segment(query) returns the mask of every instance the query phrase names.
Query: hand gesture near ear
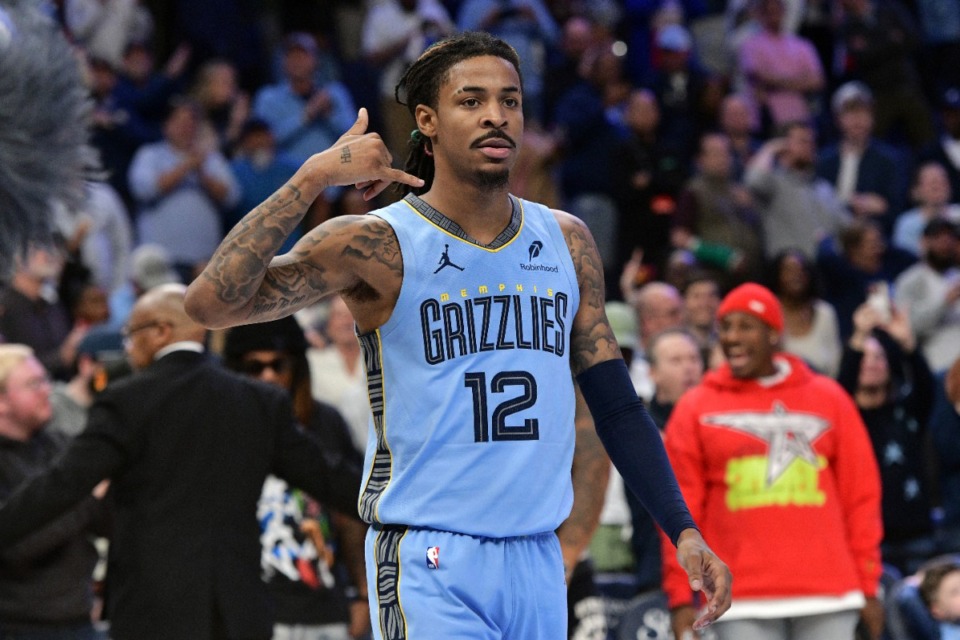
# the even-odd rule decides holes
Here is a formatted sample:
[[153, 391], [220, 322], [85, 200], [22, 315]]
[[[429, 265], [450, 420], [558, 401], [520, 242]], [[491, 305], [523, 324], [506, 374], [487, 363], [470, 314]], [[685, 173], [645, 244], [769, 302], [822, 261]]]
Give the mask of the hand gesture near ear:
[[370, 121], [366, 108], [360, 108], [356, 122], [330, 148], [313, 156], [305, 163], [304, 170], [314, 170], [323, 177], [322, 189], [330, 186], [353, 185], [364, 190], [364, 199], [369, 200], [377, 196], [392, 183], [397, 182], [416, 187], [423, 186], [423, 180], [392, 167], [392, 157], [378, 133], [366, 132]]

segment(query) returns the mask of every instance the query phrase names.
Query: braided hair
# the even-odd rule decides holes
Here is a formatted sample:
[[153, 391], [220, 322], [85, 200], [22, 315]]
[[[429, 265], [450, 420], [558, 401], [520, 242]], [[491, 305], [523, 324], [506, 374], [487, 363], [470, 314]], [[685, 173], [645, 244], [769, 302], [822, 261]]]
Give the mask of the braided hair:
[[[405, 72], [395, 89], [395, 98], [398, 103], [405, 105], [414, 117], [417, 106], [421, 104], [436, 108], [438, 104], [440, 86], [447, 80], [449, 70], [461, 61], [482, 56], [495, 56], [510, 62], [520, 76], [520, 62], [517, 52], [508, 43], [485, 32], [467, 31], [446, 38], [428, 47]], [[424, 186], [417, 188], [398, 183], [395, 188], [402, 194], [412, 192], [419, 195], [429, 190], [432, 184], [435, 169], [432, 154], [431, 141], [418, 130], [414, 128], [408, 146], [410, 151], [404, 167], [404, 171], [424, 179]]]

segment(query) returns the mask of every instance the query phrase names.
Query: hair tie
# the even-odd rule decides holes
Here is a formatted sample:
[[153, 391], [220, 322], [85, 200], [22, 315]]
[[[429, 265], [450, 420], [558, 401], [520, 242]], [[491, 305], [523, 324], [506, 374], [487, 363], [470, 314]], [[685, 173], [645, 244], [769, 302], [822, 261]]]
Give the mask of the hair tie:
[[414, 129], [411, 133], [410, 137], [414, 146], [418, 146], [422, 144], [424, 152], [428, 157], [432, 157], [433, 154], [429, 144], [429, 138], [423, 134], [419, 129]]

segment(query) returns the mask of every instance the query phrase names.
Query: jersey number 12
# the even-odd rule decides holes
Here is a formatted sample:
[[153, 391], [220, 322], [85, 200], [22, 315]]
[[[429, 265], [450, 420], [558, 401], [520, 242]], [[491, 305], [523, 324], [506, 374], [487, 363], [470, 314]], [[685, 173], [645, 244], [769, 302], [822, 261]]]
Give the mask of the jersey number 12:
[[521, 425], [507, 425], [507, 419], [510, 415], [533, 407], [537, 399], [537, 385], [532, 373], [521, 371], [504, 371], [493, 376], [490, 386], [490, 394], [500, 394], [506, 391], [508, 387], [521, 387], [521, 394], [517, 396], [503, 401], [494, 408], [491, 421], [488, 409], [487, 375], [482, 372], [465, 374], [464, 385], [472, 391], [474, 415], [474, 442], [532, 440], [539, 440], [539, 426], [537, 418], [526, 418]]

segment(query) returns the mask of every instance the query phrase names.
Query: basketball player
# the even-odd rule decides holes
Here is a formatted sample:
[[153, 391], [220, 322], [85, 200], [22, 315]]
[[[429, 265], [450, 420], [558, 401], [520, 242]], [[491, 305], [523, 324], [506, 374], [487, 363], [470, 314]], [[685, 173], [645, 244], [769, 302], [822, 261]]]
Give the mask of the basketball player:
[[[188, 313], [210, 328], [276, 319], [338, 291], [353, 312], [364, 352], [373, 418], [359, 508], [370, 528], [366, 545], [371, 607], [375, 638], [565, 639], [566, 635], [564, 568], [555, 531], [571, 509], [575, 373], [602, 440], [615, 465], [676, 545], [692, 587], [704, 595], [697, 629], [714, 622], [730, 605], [731, 574], [701, 538], [680, 493], [657, 431], [635, 393], [604, 312], [603, 274], [597, 250], [586, 227], [574, 217], [509, 195], [508, 180], [523, 131], [522, 92], [517, 53], [503, 41], [483, 33], [466, 32], [433, 45], [408, 69], [397, 90], [417, 121], [407, 173], [391, 167], [391, 157], [377, 133], [367, 133], [366, 110], [334, 146], [311, 157], [282, 189], [247, 215], [228, 235], [188, 293]], [[404, 199], [363, 217], [337, 217], [310, 231], [288, 254], [274, 255], [323, 187], [354, 184], [372, 199], [395, 181], [408, 193]]]

